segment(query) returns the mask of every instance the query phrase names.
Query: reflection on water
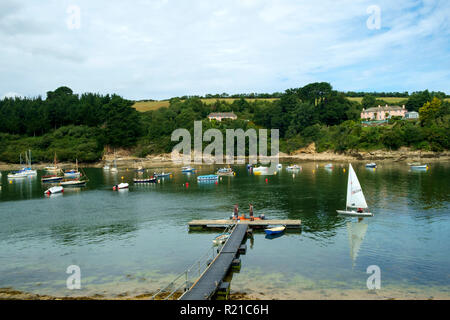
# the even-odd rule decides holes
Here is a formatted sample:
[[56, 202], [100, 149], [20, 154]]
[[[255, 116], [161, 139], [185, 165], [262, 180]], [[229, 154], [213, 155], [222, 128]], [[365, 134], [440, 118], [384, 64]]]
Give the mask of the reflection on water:
[[[270, 219], [302, 219], [302, 233], [288, 233], [276, 238], [266, 238], [264, 233], [255, 232], [246, 255], [242, 257], [242, 270], [233, 276], [232, 289], [237, 290], [265, 288], [268, 294], [287, 288], [295, 290], [321, 290], [325, 288], [365, 290], [367, 265], [379, 265], [383, 275], [382, 287], [414, 288], [424, 286], [449, 287], [450, 250], [450, 220], [448, 183], [450, 176], [448, 163], [433, 164], [428, 171], [412, 172], [405, 164], [381, 163], [376, 170], [365, 168], [364, 164], [353, 164], [374, 217], [358, 221], [338, 216], [335, 210], [345, 206], [348, 164], [334, 164], [334, 170], [329, 170], [314, 163], [300, 163], [303, 170], [294, 174], [282, 168], [276, 176], [254, 176], [243, 166], [235, 166], [236, 177], [225, 177], [217, 183], [197, 183], [197, 176], [214, 173], [218, 167], [204, 165], [194, 174], [184, 174], [176, 168], [158, 168], [150, 171], [172, 172], [174, 176], [157, 184], [133, 185], [133, 178], [139, 175], [133, 170], [121, 170], [115, 174], [105, 170], [85, 168], [89, 181], [85, 188], [67, 188], [64, 193], [46, 198], [43, 193], [49, 186], [41, 184], [41, 170], [35, 178], [9, 181], [6, 172], [2, 172], [0, 199], [0, 287], [10, 287], [37, 292], [71, 294], [65, 289], [66, 267], [75, 263], [81, 266], [87, 293], [101, 292], [106, 287], [113, 292], [128, 291], [132, 285], [137, 290], [152, 290], [183, 270], [211, 245], [211, 233], [190, 233], [187, 229], [188, 222], [195, 219], [223, 219], [232, 215], [234, 203], [239, 203], [240, 212], [247, 214], [249, 203], [253, 203], [255, 216], [263, 214]], [[130, 189], [113, 193], [112, 186], [121, 182], [130, 183]], [[129, 277], [144, 275], [148, 282], [137, 283]], [[267, 288], [254, 279], [273, 279]], [[149, 177], [151, 173], [145, 172], [139, 176]], [[261, 278], [254, 278], [259, 274], [266, 275]]]
[[350, 256], [352, 260], [352, 265], [354, 268], [358, 254], [361, 245], [367, 232], [368, 224], [364, 223], [362, 219], [357, 222], [347, 222], [347, 227], [349, 240], [350, 250]]

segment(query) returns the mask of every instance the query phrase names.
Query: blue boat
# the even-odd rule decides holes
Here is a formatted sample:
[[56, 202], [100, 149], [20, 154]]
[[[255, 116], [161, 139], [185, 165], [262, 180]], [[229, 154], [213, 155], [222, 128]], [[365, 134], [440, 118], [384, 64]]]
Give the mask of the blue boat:
[[370, 164], [366, 164], [365, 167], [368, 168], [377, 168], [377, 167], [376, 163], [368, 163]]
[[191, 167], [183, 167], [182, 169], [182, 173], [194, 173], [196, 169]]
[[199, 181], [213, 181], [218, 180], [218, 175], [205, 175], [203, 176], [198, 176], [197, 179]]
[[286, 228], [285, 226], [278, 226], [280, 227], [275, 227], [266, 229], [264, 230], [267, 235], [271, 235], [280, 234], [284, 232]]
[[167, 173], [161, 172], [163, 173], [156, 173], [155, 171], [154, 176], [154, 177], [158, 178], [162, 178], [169, 177], [173, 174], [171, 173]]

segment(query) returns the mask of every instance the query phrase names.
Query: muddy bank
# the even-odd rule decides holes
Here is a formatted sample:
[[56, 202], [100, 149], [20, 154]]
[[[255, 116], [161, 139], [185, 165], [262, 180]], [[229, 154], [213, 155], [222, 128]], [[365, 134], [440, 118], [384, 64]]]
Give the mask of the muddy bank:
[[[393, 151], [384, 150], [368, 151], [358, 151], [354, 150], [343, 153], [325, 152], [319, 153], [315, 151], [315, 147], [313, 144], [305, 148], [296, 151], [291, 154], [279, 153], [279, 162], [316, 161], [335, 161], [339, 162], [360, 161], [369, 161], [406, 162], [404, 163], [413, 162], [430, 163], [444, 161], [450, 161], [450, 151], [436, 152], [411, 150], [407, 148], [403, 148]], [[144, 158], [138, 158], [125, 154], [116, 154], [116, 159], [113, 154], [105, 154], [102, 160], [95, 163], [79, 163], [80, 167], [102, 168], [106, 164], [112, 165], [115, 158], [118, 167], [132, 169], [141, 166], [147, 168], [162, 168], [181, 167], [182, 163], [173, 162], [170, 154], [151, 155]], [[20, 164], [0, 163], [0, 170], [16, 170], [20, 169]], [[64, 162], [57, 165], [63, 169], [67, 169], [74, 168], [76, 163]], [[39, 169], [43, 169], [48, 166], [53, 166], [53, 163], [35, 163], [32, 168]], [[248, 163], [248, 157], [245, 162]]]
[[[320, 290], [306, 290], [298, 292], [286, 292], [283, 294], [275, 294], [259, 292], [245, 293], [247, 292], [231, 292], [228, 300], [449, 300], [450, 296], [446, 293], [437, 291], [429, 292], [408, 291], [392, 290], [348, 290], [326, 289]], [[24, 292], [8, 288], [0, 288], [0, 300], [148, 300], [152, 298], [152, 293], [145, 293], [138, 295], [131, 295], [125, 292], [116, 296], [105, 296], [101, 295], [83, 296], [61, 297], [46, 295], [42, 295]]]

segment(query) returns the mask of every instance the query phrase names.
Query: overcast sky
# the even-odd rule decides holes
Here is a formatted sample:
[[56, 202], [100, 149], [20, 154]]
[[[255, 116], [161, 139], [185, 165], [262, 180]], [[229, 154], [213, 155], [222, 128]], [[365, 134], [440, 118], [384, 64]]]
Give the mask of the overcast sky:
[[450, 92], [450, 0], [404, 0], [390, 1], [340, 0], [306, 1], [282, 0], [145, 0], [127, 1], [103, 0], [58, 0], [32, 1], [0, 0], [0, 97], [7, 95], [38, 96], [63, 85], [70, 87], [77, 93], [87, 92], [116, 93], [130, 99], [162, 99], [174, 96], [214, 93], [276, 92], [318, 81], [329, 81], [337, 90], [372, 91], [413, 91], [426, 89]]

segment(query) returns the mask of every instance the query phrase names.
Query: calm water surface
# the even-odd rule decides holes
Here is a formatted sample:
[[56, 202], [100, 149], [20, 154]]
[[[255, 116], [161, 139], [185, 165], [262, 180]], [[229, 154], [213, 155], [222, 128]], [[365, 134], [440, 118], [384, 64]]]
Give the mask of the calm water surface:
[[[298, 293], [332, 290], [366, 290], [367, 266], [379, 265], [382, 275], [382, 289], [404, 293], [427, 293], [428, 288], [450, 299], [450, 224], [449, 195], [450, 167], [449, 163], [435, 163], [428, 171], [413, 172], [404, 164], [381, 164], [377, 170], [367, 169], [361, 164], [354, 164], [368, 203], [376, 216], [362, 220], [337, 216], [335, 209], [345, 208], [347, 173], [339, 163], [332, 171], [312, 163], [300, 163], [304, 169], [294, 176], [284, 169], [276, 176], [251, 176], [243, 166], [236, 166], [237, 177], [224, 177], [217, 185], [198, 185], [195, 176], [182, 174], [180, 168], [172, 168], [173, 177], [158, 185], [132, 186], [126, 192], [112, 192], [112, 185], [122, 180], [131, 182], [135, 172], [123, 170], [114, 175], [101, 169], [84, 169], [90, 180], [85, 189], [66, 189], [65, 193], [47, 198], [43, 194], [47, 187], [40, 183], [40, 170], [37, 177], [9, 182], [6, 171], [2, 172], [0, 198], [0, 288], [8, 287], [41, 294], [62, 295], [85, 295], [100, 294], [111, 296], [126, 293], [135, 295], [153, 291], [169, 281], [209, 249], [215, 233], [188, 232], [187, 223], [194, 219], [221, 219], [230, 216], [235, 202], [246, 212], [250, 202], [254, 204], [255, 212], [274, 219], [302, 219], [302, 232], [288, 233], [276, 239], [267, 239], [263, 233], [255, 233], [253, 240], [247, 243], [248, 251], [242, 258], [242, 271], [233, 275], [232, 290], [263, 294], [267, 297], [288, 292], [294, 297]], [[75, 292], [66, 289], [66, 268], [70, 265], [80, 265], [82, 276], [82, 290]], [[202, 166], [199, 174], [213, 173], [213, 166]], [[188, 181], [189, 189], [183, 186]]]

